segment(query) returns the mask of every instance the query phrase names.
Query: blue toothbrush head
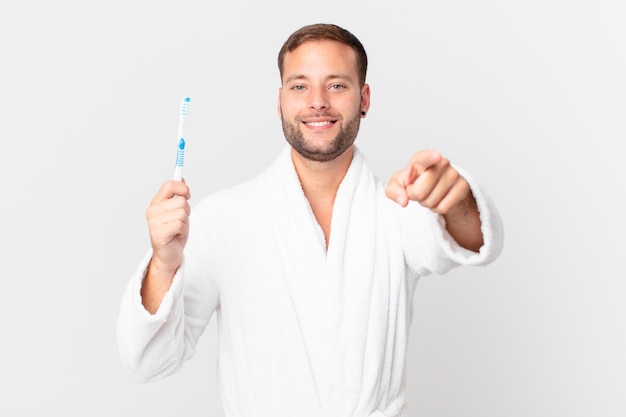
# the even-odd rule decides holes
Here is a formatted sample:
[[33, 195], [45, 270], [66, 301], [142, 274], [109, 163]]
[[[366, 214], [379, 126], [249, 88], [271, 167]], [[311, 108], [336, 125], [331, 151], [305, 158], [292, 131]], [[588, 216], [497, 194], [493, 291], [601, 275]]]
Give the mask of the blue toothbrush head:
[[188, 97], [186, 97], [181, 100], [181, 106], [180, 110], [182, 118], [183, 117], [187, 117], [189, 113], [190, 98]]

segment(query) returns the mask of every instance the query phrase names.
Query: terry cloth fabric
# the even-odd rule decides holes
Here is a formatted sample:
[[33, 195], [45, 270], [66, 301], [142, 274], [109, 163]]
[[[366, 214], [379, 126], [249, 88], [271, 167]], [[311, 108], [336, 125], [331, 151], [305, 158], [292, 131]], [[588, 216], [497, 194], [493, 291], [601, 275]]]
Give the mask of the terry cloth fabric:
[[229, 417], [259, 416], [400, 417], [408, 415], [405, 406], [405, 365], [414, 290], [419, 278], [434, 272], [441, 274], [461, 265], [486, 265], [498, 256], [502, 247], [501, 219], [486, 195], [465, 172], [480, 211], [485, 244], [477, 254], [460, 247], [446, 231], [443, 218], [414, 203], [403, 209], [384, 195], [384, 184], [373, 176], [358, 148], [335, 199], [328, 250], [322, 232], [305, 197], [291, 159], [289, 146], [266, 171], [253, 180], [207, 197], [193, 209], [189, 241], [185, 250], [185, 259], [158, 311], [153, 316], [143, 309], [140, 297], [141, 284], [151, 253], [147, 254], [129, 283], [121, 308], [118, 325], [119, 348], [127, 368], [140, 381], [156, 380], [175, 371], [193, 355], [197, 341], [216, 310], [219, 342], [218, 378], [225, 414]]

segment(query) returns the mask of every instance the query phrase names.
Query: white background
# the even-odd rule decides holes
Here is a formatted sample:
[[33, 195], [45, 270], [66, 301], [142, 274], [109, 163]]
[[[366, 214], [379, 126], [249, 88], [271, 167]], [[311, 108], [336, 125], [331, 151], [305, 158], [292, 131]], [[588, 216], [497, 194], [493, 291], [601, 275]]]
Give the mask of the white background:
[[0, 8], [0, 179], [1, 183], [0, 228], [0, 416], [222, 416], [215, 378], [216, 349], [215, 320], [201, 339], [197, 354], [179, 373], [161, 381], [143, 385], [132, 382], [119, 360], [114, 327], [124, 286], [149, 245], [144, 214], [150, 199], [162, 181], [171, 177], [175, 156], [178, 103], [182, 96], [191, 96], [185, 174], [196, 202], [210, 192], [252, 177], [272, 161], [284, 142], [275, 108], [279, 81], [275, 55], [288, 35], [306, 23], [329, 22], [344, 26], [360, 38], [369, 53], [372, 106], [357, 142], [376, 173], [385, 180], [419, 148], [436, 148], [482, 183], [500, 208], [507, 237], [502, 257], [486, 268], [468, 268], [422, 279], [417, 290], [409, 358], [408, 403], [411, 416], [626, 416], [626, 314], [624, 189], [626, 145], [626, 12], [621, 0], [578, 1], [570, 0], [396, 2], [338, 1], [229, 2], [113, 0], [102, 2], [36, 0], [4, 3]]

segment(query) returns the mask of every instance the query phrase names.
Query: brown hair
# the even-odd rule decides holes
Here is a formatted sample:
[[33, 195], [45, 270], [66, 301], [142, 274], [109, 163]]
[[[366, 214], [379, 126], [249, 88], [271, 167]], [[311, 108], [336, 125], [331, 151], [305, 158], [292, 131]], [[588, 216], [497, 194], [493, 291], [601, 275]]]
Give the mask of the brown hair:
[[282, 47], [278, 56], [278, 65], [281, 78], [282, 80], [284, 58], [287, 53], [292, 51], [307, 41], [324, 40], [330, 40], [339, 42], [350, 47], [355, 51], [357, 60], [357, 68], [359, 75], [359, 81], [362, 87], [365, 83], [368, 62], [366, 52], [360, 41], [350, 32], [334, 24], [311, 24], [303, 27], [291, 34]]

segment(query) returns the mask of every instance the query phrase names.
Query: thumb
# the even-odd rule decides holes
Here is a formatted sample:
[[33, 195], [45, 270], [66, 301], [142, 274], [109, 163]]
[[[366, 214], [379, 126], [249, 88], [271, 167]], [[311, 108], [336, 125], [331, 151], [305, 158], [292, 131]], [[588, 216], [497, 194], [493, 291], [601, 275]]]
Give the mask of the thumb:
[[393, 175], [386, 188], [385, 192], [386, 196], [400, 205], [400, 206], [405, 207], [408, 203], [409, 199], [407, 194], [406, 187], [409, 183], [410, 171], [408, 167]]

